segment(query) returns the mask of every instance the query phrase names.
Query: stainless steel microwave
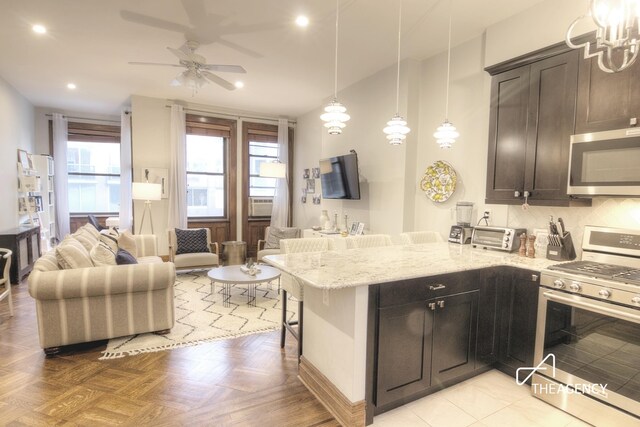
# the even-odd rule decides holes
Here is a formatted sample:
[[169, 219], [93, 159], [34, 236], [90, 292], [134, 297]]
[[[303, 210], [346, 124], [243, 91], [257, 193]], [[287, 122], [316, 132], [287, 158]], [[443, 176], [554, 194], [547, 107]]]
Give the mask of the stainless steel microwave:
[[570, 140], [570, 153], [567, 194], [577, 196], [600, 195], [623, 196], [635, 196], [640, 195], [640, 128], [629, 128], [616, 130], [573, 135]]

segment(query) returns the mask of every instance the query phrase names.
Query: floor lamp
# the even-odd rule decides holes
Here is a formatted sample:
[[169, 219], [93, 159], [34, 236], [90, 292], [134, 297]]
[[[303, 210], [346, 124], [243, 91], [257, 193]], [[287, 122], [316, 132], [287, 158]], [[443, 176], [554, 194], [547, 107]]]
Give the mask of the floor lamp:
[[147, 182], [143, 183], [139, 182], [134, 182], [132, 185], [132, 196], [133, 200], [145, 200], [145, 206], [139, 230], [139, 234], [142, 234], [142, 230], [147, 213], [148, 211], [151, 228], [151, 233], [154, 234], [153, 224], [150, 205], [151, 205], [151, 201], [161, 200], [161, 192], [162, 188], [161, 184], [151, 183]]

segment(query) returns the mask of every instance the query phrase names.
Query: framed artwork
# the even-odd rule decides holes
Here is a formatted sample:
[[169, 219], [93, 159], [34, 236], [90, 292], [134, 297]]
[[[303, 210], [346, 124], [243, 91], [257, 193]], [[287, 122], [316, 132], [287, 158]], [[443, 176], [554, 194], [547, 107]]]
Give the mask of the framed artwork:
[[315, 179], [319, 179], [320, 177], [320, 168], [318, 167], [314, 167], [316, 168], [312, 168], [312, 177]]
[[18, 149], [18, 161], [20, 164], [23, 170], [27, 170], [30, 169], [29, 162], [29, 158], [28, 153], [24, 150]]
[[315, 196], [314, 194], [313, 199], [313, 204], [316, 205], [320, 205], [321, 203], [321, 196], [319, 195]]
[[306, 189], [308, 194], [314, 194], [315, 192], [315, 179], [307, 179], [306, 181], [307, 185]]
[[161, 195], [162, 199], [168, 199], [168, 177], [169, 173], [168, 169], [160, 168], [143, 168], [142, 173], [143, 179], [147, 179], [149, 183], [154, 183], [161, 184]]
[[306, 179], [310, 178], [310, 169], [307, 168], [303, 170], [303, 178]]
[[364, 230], [364, 223], [360, 222], [353, 222], [350, 228], [349, 233], [351, 235], [362, 235]]

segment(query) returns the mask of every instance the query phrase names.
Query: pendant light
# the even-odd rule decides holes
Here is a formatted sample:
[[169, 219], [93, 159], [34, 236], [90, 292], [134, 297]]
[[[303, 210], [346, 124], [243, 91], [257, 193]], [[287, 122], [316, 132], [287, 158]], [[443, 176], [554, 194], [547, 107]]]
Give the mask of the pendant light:
[[[640, 11], [640, 0], [590, 0], [590, 9], [588, 14], [579, 17], [573, 21], [566, 33], [566, 43], [570, 48], [579, 49], [584, 48], [583, 55], [585, 59], [596, 57], [601, 70], [608, 73], [620, 72], [631, 66], [637, 59], [640, 48], [640, 33], [639, 29]], [[576, 45], [571, 41], [571, 34], [575, 26], [586, 16], [590, 16], [597, 26], [595, 43], [589, 41]], [[614, 53], [621, 54], [614, 59]]]
[[346, 107], [337, 101], [337, 87], [338, 65], [338, 46], [339, 24], [339, 0], [336, 0], [336, 25], [335, 48], [334, 88], [334, 95], [333, 99], [324, 109], [325, 113], [319, 117], [325, 122], [324, 126], [327, 128], [330, 135], [338, 135], [342, 133], [342, 129], [346, 126], [346, 122], [351, 118], [346, 112]]
[[447, 71], [445, 117], [445, 121], [437, 129], [437, 131], [432, 135], [436, 138], [440, 148], [451, 148], [452, 145], [460, 135], [453, 124], [449, 122], [448, 117], [449, 96], [450, 76], [451, 40], [452, 15], [451, 10], [451, 1], [450, 3], [449, 19], [448, 42]]
[[410, 132], [410, 128], [406, 126], [407, 124], [406, 120], [399, 114], [399, 91], [401, 46], [402, 0], [400, 0], [398, 32], [397, 66], [396, 95], [396, 113], [392, 119], [387, 122], [387, 126], [382, 130], [387, 136], [388, 142], [392, 145], [399, 145], [403, 143], [406, 138], [406, 134]]

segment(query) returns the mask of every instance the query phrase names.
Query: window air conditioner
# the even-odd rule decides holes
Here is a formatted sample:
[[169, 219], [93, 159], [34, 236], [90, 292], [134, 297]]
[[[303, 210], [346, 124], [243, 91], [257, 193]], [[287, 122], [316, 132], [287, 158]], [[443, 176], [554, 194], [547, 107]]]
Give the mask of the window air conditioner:
[[273, 198], [267, 198], [251, 197], [249, 205], [249, 216], [254, 217], [271, 216], [272, 210]]

